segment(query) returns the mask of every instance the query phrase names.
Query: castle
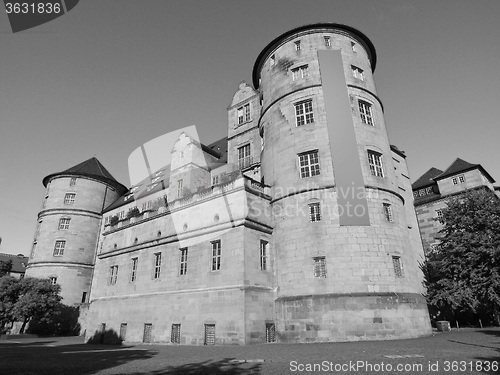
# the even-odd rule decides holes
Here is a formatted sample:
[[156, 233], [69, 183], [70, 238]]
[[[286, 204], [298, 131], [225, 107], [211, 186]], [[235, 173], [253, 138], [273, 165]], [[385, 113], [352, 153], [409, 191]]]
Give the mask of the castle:
[[418, 265], [424, 255], [413, 203], [412, 189], [404, 153], [389, 143], [383, 113], [383, 105], [376, 92], [373, 76], [377, 60], [374, 46], [364, 34], [346, 25], [323, 23], [298, 27], [277, 37], [264, 48], [254, 63], [252, 85], [241, 82], [228, 108], [228, 136], [210, 145], [201, 144], [192, 126], [161, 140], [159, 150], [146, 143], [130, 156], [141, 177], [129, 190], [122, 185], [94, 158], [62, 172], [49, 175], [43, 180], [47, 190], [26, 275], [50, 278], [61, 285], [65, 304], [82, 303], [87, 307], [87, 336], [112, 329], [129, 342], [167, 342], [185, 344], [247, 344], [269, 342], [313, 342], [415, 337], [432, 333]]

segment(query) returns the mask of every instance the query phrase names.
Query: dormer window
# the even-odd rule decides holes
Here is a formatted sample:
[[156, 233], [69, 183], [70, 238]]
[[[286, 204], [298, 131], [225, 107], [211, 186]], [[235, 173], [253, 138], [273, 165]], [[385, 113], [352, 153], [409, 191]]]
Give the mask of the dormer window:
[[243, 106], [237, 109], [237, 121], [238, 125], [240, 125], [251, 120], [250, 105], [250, 103], [248, 103]]

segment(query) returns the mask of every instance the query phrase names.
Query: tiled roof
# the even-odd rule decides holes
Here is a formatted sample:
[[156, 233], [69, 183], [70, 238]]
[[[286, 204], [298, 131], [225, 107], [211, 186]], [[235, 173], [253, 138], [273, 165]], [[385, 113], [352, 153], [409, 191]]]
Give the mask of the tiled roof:
[[23, 254], [16, 255], [10, 254], [0, 253], [0, 261], [7, 262], [12, 259], [12, 268], [10, 272], [13, 273], [25, 273], [26, 267], [28, 263], [29, 258], [22, 255]]
[[412, 188], [413, 190], [421, 188], [435, 183], [436, 182], [432, 179], [439, 175], [443, 173], [444, 172], [436, 168], [432, 167], [419, 178], [412, 184]]
[[118, 192], [123, 193], [128, 189], [125, 186], [119, 183], [99, 161], [97, 158], [93, 157], [72, 167], [61, 172], [51, 174], [45, 177], [42, 182], [46, 187], [50, 179], [59, 175], [70, 174], [68, 175], [84, 176], [91, 177], [101, 181], [107, 183], [116, 188]]
[[495, 181], [483, 167], [479, 164], [472, 164], [463, 160], [457, 157], [456, 159], [443, 173], [439, 175], [433, 179], [438, 180], [445, 178], [449, 176], [454, 175], [473, 169], [479, 169], [493, 184]]

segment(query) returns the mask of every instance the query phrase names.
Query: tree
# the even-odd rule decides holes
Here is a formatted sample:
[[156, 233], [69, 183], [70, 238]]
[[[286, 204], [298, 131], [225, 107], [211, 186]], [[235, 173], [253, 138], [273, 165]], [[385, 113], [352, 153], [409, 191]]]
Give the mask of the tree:
[[19, 293], [19, 280], [11, 276], [0, 277], [0, 331], [6, 324], [15, 320], [15, 316], [13, 314], [13, 307], [18, 299]]
[[4, 276], [9, 274], [9, 273], [12, 269], [12, 260], [7, 260], [9, 261], [0, 261], [0, 277]]
[[421, 266], [424, 276], [424, 284], [427, 289], [427, 300], [429, 304], [449, 314], [471, 311], [476, 314], [480, 313], [500, 325], [500, 201], [496, 195], [488, 189], [468, 191], [447, 201], [447, 208], [443, 209], [441, 221], [443, 225], [441, 243], [432, 251], [428, 255], [426, 260]]

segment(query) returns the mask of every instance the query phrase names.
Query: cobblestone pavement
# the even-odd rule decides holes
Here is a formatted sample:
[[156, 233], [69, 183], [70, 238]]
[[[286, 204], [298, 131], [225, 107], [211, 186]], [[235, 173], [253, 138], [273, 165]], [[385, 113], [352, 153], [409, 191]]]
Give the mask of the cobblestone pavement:
[[0, 375], [22, 374], [37, 375], [122, 374], [150, 374], [154, 375], [173, 374], [229, 374], [233, 375], [262, 374], [317, 374], [321, 373], [340, 374], [500, 374], [500, 340], [500, 327], [480, 330], [464, 329], [422, 338], [390, 341], [307, 344], [267, 344], [242, 347], [230, 346], [189, 346], [129, 344], [123, 346], [85, 345], [80, 337], [0, 340]]

